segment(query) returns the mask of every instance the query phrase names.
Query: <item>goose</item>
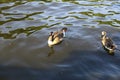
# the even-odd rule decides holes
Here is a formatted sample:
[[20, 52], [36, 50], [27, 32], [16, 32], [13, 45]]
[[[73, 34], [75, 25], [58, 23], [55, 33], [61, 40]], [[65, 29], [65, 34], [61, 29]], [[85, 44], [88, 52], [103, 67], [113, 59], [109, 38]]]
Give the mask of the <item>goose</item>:
[[101, 34], [101, 42], [105, 50], [109, 51], [107, 52], [111, 54], [115, 52], [114, 51], [117, 46], [115, 45], [110, 37], [106, 36], [107, 33], [104, 31], [102, 31]]
[[63, 41], [63, 38], [67, 36], [66, 35], [67, 28], [65, 27], [63, 28], [59, 31], [54, 32], [50, 32], [50, 34], [48, 38], [48, 46], [51, 47], [57, 44], [58, 44]]

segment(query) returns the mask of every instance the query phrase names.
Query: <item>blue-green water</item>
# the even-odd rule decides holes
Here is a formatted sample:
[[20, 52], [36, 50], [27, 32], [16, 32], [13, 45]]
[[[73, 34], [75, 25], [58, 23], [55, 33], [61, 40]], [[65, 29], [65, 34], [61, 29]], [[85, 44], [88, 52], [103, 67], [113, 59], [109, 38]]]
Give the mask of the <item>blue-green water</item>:
[[[10, 0], [1, 0], [0, 3], [0, 60], [0, 80], [120, 80], [120, 63], [119, 65], [120, 58], [120, 51], [116, 50], [114, 56], [110, 55], [103, 49], [100, 41], [101, 31], [105, 30], [108, 34], [118, 46], [118, 50], [120, 47], [120, 32], [120, 1], [118, 0], [30, 0], [26, 1], [20, 0], [22, 1]], [[53, 47], [54, 48], [49, 48], [47, 44], [47, 40], [50, 32], [53, 31], [57, 31], [63, 27], [67, 27], [68, 29], [66, 37], [62, 43]]]

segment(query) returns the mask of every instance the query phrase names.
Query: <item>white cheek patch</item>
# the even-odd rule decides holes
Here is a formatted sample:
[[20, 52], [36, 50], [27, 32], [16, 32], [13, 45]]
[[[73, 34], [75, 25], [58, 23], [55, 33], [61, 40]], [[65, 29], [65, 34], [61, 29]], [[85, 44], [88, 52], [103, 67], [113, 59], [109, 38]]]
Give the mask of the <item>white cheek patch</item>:
[[66, 37], [66, 32], [63, 32], [63, 37]]

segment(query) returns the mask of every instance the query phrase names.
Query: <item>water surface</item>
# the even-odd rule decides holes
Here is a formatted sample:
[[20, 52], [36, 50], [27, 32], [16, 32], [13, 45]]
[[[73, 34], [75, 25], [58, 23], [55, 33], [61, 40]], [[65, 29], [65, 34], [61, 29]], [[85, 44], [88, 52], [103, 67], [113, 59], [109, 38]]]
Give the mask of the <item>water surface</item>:
[[[119, 65], [120, 57], [120, 51], [116, 50], [114, 56], [107, 53], [102, 47], [100, 40], [101, 31], [106, 31], [111, 38], [112, 38], [120, 49], [119, 43], [120, 39], [120, 17], [119, 19], [120, 13], [120, 1], [118, 0], [61, 0], [30, 0], [26, 1], [20, 0], [22, 1], [10, 0], [1, 0], [0, 3], [0, 60], [0, 80], [81, 80], [120, 80], [120, 63]], [[64, 27], [68, 27], [67, 35], [63, 42], [59, 45], [55, 45], [53, 48], [49, 48], [47, 44], [47, 40], [50, 32], [59, 30]]]

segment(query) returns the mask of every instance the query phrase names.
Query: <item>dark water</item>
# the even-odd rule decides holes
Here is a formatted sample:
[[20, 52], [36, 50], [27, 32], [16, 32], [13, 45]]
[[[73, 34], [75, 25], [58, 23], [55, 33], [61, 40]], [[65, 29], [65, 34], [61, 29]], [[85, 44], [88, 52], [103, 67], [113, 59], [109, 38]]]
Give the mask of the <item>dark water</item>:
[[[120, 32], [120, 0], [31, 0], [25, 1], [21, 0], [15, 1], [17, 0], [0, 0], [0, 57], [0, 80], [120, 80], [120, 51], [116, 50], [114, 56], [108, 54], [102, 47], [100, 40], [100, 35], [103, 30], [107, 31], [109, 36], [112, 38], [120, 49]], [[58, 30], [63, 27], [67, 27], [68, 29], [67, 36], [61, 44], [54, 46], [54, 48], [49, 48], [47, 44], [47, 40], [49, 32]]]

